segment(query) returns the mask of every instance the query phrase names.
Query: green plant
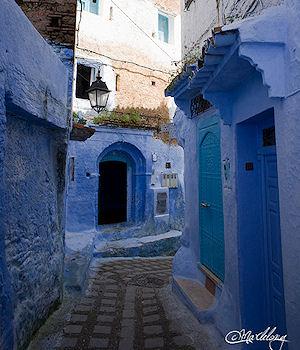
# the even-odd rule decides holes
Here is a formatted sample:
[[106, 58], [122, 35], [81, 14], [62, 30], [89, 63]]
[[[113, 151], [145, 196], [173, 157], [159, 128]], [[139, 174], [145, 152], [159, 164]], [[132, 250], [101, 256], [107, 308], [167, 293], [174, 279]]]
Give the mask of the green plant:
[[93, 119], [94, 124], [102, 124], [106, 123], [121, 124], [138, 124], [142, 122], [142, 118], [140, 114], [134, 111], [127, 113], [122, 113], [114, 111], [110, 112], [106, 111], [100, 114]]
[[73, 112], [73, 120], [74, 122], [82, 125], [86, 125], [87, 121], [85, 118], [78, 116], [80, 115], [76, 112]]

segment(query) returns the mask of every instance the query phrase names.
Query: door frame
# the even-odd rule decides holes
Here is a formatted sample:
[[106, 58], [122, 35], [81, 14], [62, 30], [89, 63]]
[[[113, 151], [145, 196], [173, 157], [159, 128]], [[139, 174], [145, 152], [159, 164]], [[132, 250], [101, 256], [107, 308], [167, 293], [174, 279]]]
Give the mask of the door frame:
[[[241, 299], [240, 306], [242, 327], [255, 332], [263, 331], [270, 321], [271, 307], [271, 298], [270, 279], [268, 273], [270, 269], [269, 260], [269, 252], [266, 222], [267, 213], [266, 208], [265, 163], [264, 155], [277, 155], [276, 146], [262, 146], [262, 132], [263, 128], [275, 126], [274, 109], [268, 109], [236, 125], [236, 163], [237, 169], [236, 182], [237, 204], [238, 236], [239, 282]], [[248, 162], [254, 163], [251, 169], [245, 169]], [[251, 287], [254, 282], [255, 280], [255, 288]], [[283, 303], [285, 301], [283, 293]], [[265, 298], [261, 297], [265, 294]]]

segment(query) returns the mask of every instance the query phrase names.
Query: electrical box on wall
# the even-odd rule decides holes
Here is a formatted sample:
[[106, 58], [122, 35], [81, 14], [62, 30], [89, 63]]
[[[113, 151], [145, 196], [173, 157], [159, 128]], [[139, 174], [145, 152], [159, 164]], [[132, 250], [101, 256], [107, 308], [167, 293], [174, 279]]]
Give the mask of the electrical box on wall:
[[162, 187], [174, 188], [178, 188], [178, 174], [176, 173], [162, 173]]

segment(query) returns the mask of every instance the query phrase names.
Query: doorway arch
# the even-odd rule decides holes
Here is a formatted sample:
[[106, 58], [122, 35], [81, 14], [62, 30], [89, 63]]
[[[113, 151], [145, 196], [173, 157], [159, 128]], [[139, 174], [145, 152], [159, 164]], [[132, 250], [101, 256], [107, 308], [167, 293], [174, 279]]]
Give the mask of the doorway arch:
[[134, 223], [140, 222], [144, 219], [145, 209], [146, 183], [146, 162], [145, 158], [139, 149], [135, 146], [129, 143], [123, 142], [117, 142], [107, 147], [100, 155], [98, 159], [99, 179], [97, 209], [97, 219], [98, 225], [119, 223], [123, 222]]

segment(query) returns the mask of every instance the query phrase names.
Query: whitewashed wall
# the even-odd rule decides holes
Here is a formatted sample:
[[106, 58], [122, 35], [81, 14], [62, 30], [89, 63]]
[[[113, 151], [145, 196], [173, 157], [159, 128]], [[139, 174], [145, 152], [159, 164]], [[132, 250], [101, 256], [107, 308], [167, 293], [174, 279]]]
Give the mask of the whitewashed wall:
[[[158, 39], [158, 7], [150, 0], [113, 0], [136, 24], [142, 28], [144, 32], [152, 38], [167, 54], [161, 50], [144, 34], [109, 0], [102, 0], [100, 6], [100, 14], [96, 15], [85, 11], [82, 12], [80, 23], [80, 30], [78, 40], [78, 46], [106, 54], [116, 59], [126, 60], [134, 60], [136, 63], [143, 64], [155, 63], [157, 67], [165, 68], [169, 69], [172, 60], [180, 60], [180, 35], [181, 31], [180, 24], [180, 15], [172, 12], [165, 12], [174, 18], [174, 40], [170, 43], [164, 43]], [[112, 20], [110, 20], [110, 8], [113, 8]]]
[[[281, 4], [285, 0], [205, 0], [194, 0], [187, 11], [182, 11], [182, 56], [191, 55], [195, 52], [200, 52], [204, 41], [211, 36], [211, 30], [215, 27], [223, 24], [227, 24], [241, 19], [261, 13], [266, 8]], [[184, 9], [185, 0], [181, 0], [181, 8]], [[218, 2], [219, 4], [219, 16], [220, 20], [218, 23]]]
[[[162, 102], [166, 103], [169, 109], [171, 120], [175, 110], [175, 105], [172, 98], [164, 98], [164, 90], [171, 79], [169, 73], [176, 68], [173, 62], [181, 60], [181, 19], [179, 7], [174, 0], [174, 4], [165, 0], [158, 1], [150, 0], [114, 0], [114, 4], [111, 0], [101, 0], [99, 13], [98, 15], [85, 11], [80, 11], [80, 5], [77, 11], [77, 26], [79, 30], [77, 38], [76, 58], [86, 58], [105, 63], [102, 76], [111, 91], [108, 106], [110, 110], [120, 104], [120, 97], [116, 99], [116, 76], [117, 72], [114, 68], [128, 69], [141, 73], [140, 77], [134, 72], [130, 77], [121, 75], [122, 81], [126, 80], [128, 88], [128, 93], [126, 97], [126, 104], [134, 107], [157, 108]], [[158, 39], [158, 11], [168, 15], [170, 19], [170, 43], [165, 43]], [[74, 110], [92, 115], [89, 102], [81, 99], [76, 99], [74, 91]], [[151, 87], [151, 80], [156, 80], [156, 88]], [[139, 86], [139, 92], [132, 89], [134, 85]], [[119, 6], [130, 18], [130, 19], [118, 8]], [[123, 85], [122, 96], [124, 98], [124, 87]], [[169, 10], [165, 9], [169, 6]], [[151, 68], [152, 70], [143, 67]]]

